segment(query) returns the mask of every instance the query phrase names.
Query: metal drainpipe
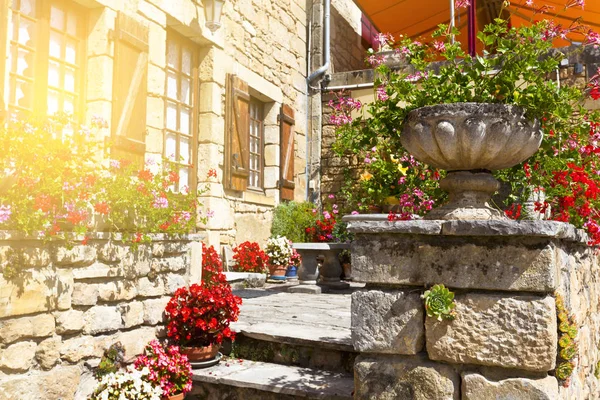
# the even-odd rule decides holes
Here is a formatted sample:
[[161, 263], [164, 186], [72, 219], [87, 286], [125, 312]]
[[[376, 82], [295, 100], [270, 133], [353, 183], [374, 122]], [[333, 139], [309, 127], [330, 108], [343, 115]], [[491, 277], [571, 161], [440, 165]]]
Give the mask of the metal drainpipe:
[[[309, 134], [308, 130], [310, 117], [308, 110], [310, 109], [310, 92], [311, 84], [314, 80], [322, 75], [329, 69], [330, 63], [330, 12], [331, 0], [324, 0], [324, 16], [323, 20], [324, 42], [324, 64], [311, 74], [310, 74], [306, 80], [306, 107], [307, 112], [306, 123], [306, 167], [305, 171], [306, 179], [306, 200], [308, 201], [310, 197], [310, 166], [311, 158], [309, 155], [310, 151]], [[307, 61], [307, 70], [310, 71], [310, 62]], [[310, 45], [307, 49], [310, 57]], [[306, 60], [310, 59], [308, 56]]]
[[[456, 25], [455, 18], [455, 0], [450, 0], [450, 25], [452, 29], [454, 29]], [[451, 43], [454, 44], [455, 42], [455, 37], [453, 33], [451, 36]]]

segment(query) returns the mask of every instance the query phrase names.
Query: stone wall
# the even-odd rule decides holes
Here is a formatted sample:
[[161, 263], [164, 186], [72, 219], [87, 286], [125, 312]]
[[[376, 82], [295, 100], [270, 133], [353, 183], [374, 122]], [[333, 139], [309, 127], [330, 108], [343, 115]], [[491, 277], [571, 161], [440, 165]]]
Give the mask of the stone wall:
[[[24, 399], [49, 400], [85, 399], [96, 384], [91, 372], [108, 346], [118, 341], [124, 345], [128, 361], [143, 351], [144, 346], [154, 337], [164, 337], [163, 312], [168, 301], [177, 288], [200, 281], [202, 249], [198, 235], [191, 235], [178, 240], [167, 240], [158, 234], [150, 244], [141, 244], [136, 249], [118, 240], [110, 240], [109, 235], [99, 234], [91, 237], [86, 246], [77, 240], [73, 245], [57, 242], [46, 242], [0, 231], [0, 263], [3, 273], [0, 277], [0, 400]], [[14, 277], [5, 271], [15, 268]]]
[[[565, 223], [545, 221], [420, 221], [388, 222], [382, 217], [350, 217], [349, 229], [357, 235], [352, 247], [353, 278], [367, 284], [365, 291], [354, 293], [352, 299], [352, 339], [355, 350], [361, 353], [355, 364], [355, 399], [459, 399], [466, 400], [500, 398], [523, 399], [597, 399], [600, 392], [600, 380], [594, 375], [600, 372], [600, 288], [598, 254], [586, 245], [584, 234]], [[567, 381], [557, 380], [555, 369], [558, 363], [560, 331], [556, 297], [560, 295], [564, 300], [566, 312], [571, 315], [578, 330], [575, 340], [578, 345], [574, 372]], [[455, 292], [456, 311], [455, 320], [440, 320], [426, 316], [422, 294], [432, 284], [444, 284]]]
[[361, 21], [362, 12], [351, 0], [332, 0], [331, 17], [331, 54], [332, 64], [331, 73], [358, 70], [364, 68], [367, 49], [362, 45], [361, 32], [362, 28]]

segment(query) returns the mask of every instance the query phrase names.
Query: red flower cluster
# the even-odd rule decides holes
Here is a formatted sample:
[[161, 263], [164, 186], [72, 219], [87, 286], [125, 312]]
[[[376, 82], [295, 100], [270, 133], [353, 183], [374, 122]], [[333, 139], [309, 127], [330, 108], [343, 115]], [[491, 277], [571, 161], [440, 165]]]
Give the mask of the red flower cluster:
[[145, 367], [149, 369], [148, 380], [156, 386], [160, 386], [165, 397], [174, 395], [180, 393], [186, 393], [192, 390], [192, 369], [190, 364], [186, 355], [181, 354], [178, 346], [167, 346], [160, 343], [155, 339], [150, 342], [145, 348], [145, 354], [138, 356], [134, 363], [135, 368], [140, 370]]
[[196, 284], [178, 289], [167, 305], [165, 312], [167, 319], [167, 335], [171, 340], [180, 345], [203, 346], [222, 343], [224, 338], [234, 339], [235, 333], [228, 328], [231, 322], [237, 321], [241, 299], [237, 296], [233, 295], [229, 284], [220, 282], [208, 284], [204, 280], [200, 285]]
[[333, 239], [333, 230], [335, 226], [336, 222], [334, 217], [328, 213], [327, 215], [329, 218], [326, 217], [315, 222], [315, 226], [304, 229], [310, 238], [311, 242], [331, 242]]
[[222, 283], [226, 283], [226, 279], [222, 271], [222, 262], [219, 256], [213, 246], [208, 247], [202, 242], [202, 280], [204, 284]]
[[233, 249], [233, 258], [237, 263], [235, 270], [242, 272], [253, 272], [262, 273], [268, 270], [269, 257], [260, 247], [258, 243], [246, 241], [242, 243]]

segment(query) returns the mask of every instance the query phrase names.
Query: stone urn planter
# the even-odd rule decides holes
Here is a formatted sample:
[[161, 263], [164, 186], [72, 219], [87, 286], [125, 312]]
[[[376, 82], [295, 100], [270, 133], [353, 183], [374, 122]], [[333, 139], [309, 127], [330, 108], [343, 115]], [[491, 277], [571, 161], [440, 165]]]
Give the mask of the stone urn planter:
[[290, 289], [290, 292], [321, 293], [321, 288], [317, 285], [317, 281], [321, 285], [334, 289], [344, 289], [349, 287], [349, 284], [341, 281], [342, 268], [338, 258], [340, 251], [351, 248], [349, 243], [294, 243], [293, 248], [302, 256], [302, 261], [298, 271], [299, 285]]
[[490, 205], [491, 196], [499, 189], [500, 185], [490, 172], [512, 167], [526, 160], [538, 150], [543, 136], [539, 121], [531, 121], [525, 115], [524, 109], [513, 105], [478, 103], [454, 103], [419, 108], [409, 113], [402, 134], [401, 143], [415, 158], [436, 168], [448, 171], [447, 176], [440, 181], [440, 187], [449, 193], [449, 201], [443, 206], [434, 209], [424, 218], [432, 220], [501, 220], [507, 218], [502, 211]]

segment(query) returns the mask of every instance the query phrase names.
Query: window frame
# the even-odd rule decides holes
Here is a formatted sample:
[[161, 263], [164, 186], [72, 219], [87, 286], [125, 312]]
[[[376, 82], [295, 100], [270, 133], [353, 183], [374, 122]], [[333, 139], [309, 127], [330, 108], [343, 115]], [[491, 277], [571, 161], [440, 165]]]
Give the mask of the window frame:
[[[165, 44], [165, 88], [163, 97], [164, 103], [163, 151], [163, 157], [168, 160], [167, 149], [167, 138], [168, 134], [173, 134], [176, 138], [176, 149], [175, 160], [171, 162], [178, 166], [177, 173], [184, 164], [179, 161], [180, 157], [180, 139], [181, 135], [189, 137], [190, 141], [189, 145], [191, 153], [188, 167], [189, 171], [189, 192], [196, 192], [198, 185], [197, 167], [198, 163], [199, 103], [200, 94], [199, 87], [199, 66], [200, 52], [197, 44], [174, 30], [168, 29]], [[175, 73], [177, 77], [177, 95], [181, 88], [181, 74], [184, 74], [182, 64], [183, 47], [187, 47], [191, 52], [191, 69], [190, 73], [191, 83], [190, 93], [191, 99], [191, 108], [178, 99], [173, 99], [168, 96], [168, 80], [170, 72]], [[180, 132], [180, 117], [182, 103], [185, 107], [190, 109], [190, 135]], [[177, 130], [167, 129], [167, 112], [169, 102], [174, 102], [177, 106]], [[176, 70], [169, 66], [168, 59], [170, 41], [177, 43], [178, 59], [178, 69]], [[180, 182], [173, 186], [175, 191], [179, 192], [181, 187]]]
[[[68, 38], [76, 42], [76, 57], [75, 64], [68, 63], [64, 57], [65, 47], [61, 46], [61, 57], [58, 61], [60, 73], [61, 87], [51, 89], [59, 94], [59, 100], [64, 98], [66, 90], [64, 88], [64, 72], [65, 66], [74, 68], [75, 89], [73, 94], [76, 98], [73, 104], [74, 109], [73, 116], [79, 122], [83, 121], [85, 114], [86, 93], [85, 80], [87, 68], [86, 56], [87, 46], [86, 38], [88, 26], [86, 9], [75, 3], [62, 0], [34, 0], [36, 9], [34, 17], [24, 15], [20, 11], [13, 8], [15, 2], [20, 9], [22, 0], [9, 0], [10, 23], [7, 29], [11, 29], [11, 40], [7, 40], [7, 57], [5, 63], [7, 81], [3, 95], [7, 94], [6, 109], [9, 113], [23, 113], [27, 115], [48, 115], [48, 96], [51, 90], [48, 77], [50, 64], [50, 33], [54, 31], [60, 33], [62, 38]], [[11, 53], [11, 63], [17, 63], [19, 58], [12, 59], [12, 52], [15, 45], [17, 49], [24, 48], [35, 53], [31, 60], [35, 71], [29, 81], [33, 86], [33, 101], [30, 109], [12, 103], [12, 92], [17, 89], [15, 83], [26, 78], [13, 72], [13, 65], [8, 65], [8, 54]], [[69, 14], [75, 14], [77, 23], [75, 36], [70, 34], [65, 30], [55, 28], [50, 26], [51, 10], [54, 6], [65, 12], [65, 25]], [[20, 43], [15, 35], [17, 28], [13, 22], [16, 18], [18, 23], [24, 18], [35, 23], [35, 37], [31, 46], [27, 46]], [[60, 108], [65, 106], [63, 101]]]
[[[247, 190], [264, 193], [264, 179], [265, 157], [265, 144], [264, 140], [265, 124], [265, 103], [261, 101], [257, 98], [251, 95], [249, 103], [249, 111], [248, 148], [249, 157], [248, 164], [248, 174], [249, 172]], [[259, 168], [256, 170], [251, 169], [251, 158], [254, 154], [258, 155]], [[252, 142], [253, 137], [258, 138], [259, 142], [259, 153], [252, 153]], [[260, 124], [258, 136], [253, 136], [251, 126], [254, 121]], [[253, 172], [257, 172], [258, 174], [259, 185], [257, 186], [252, 185], [251, 181]], [[252, 110], [253, 106], [257, 108], [259, 115], [259, 119], [252, 119]]]

